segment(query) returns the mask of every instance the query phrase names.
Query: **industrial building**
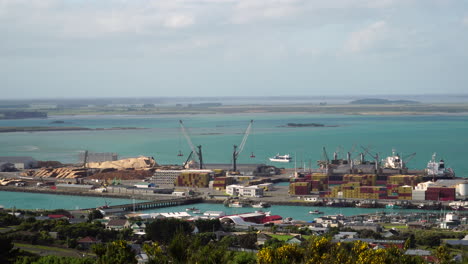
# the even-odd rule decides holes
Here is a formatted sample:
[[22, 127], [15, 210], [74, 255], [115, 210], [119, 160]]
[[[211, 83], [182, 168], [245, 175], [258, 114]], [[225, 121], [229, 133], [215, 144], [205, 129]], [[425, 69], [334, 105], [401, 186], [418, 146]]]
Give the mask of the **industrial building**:
[[4, 156], [0, 157], [0, 166], [4, 168], [11, 167], [11, 163], [14, 167], [14, 168], [20, 170], [25, 169], [29, 169], [37, 167], [38, 162], [33, 158], [32, 157], [24, 156]]
[[214, 172], [211, 170], [156, 170], [154, 174], [151, 179], [151, 182], [158, 186], [167, 187], [176, 187], [174, 186], [183, 187], [198, 187], [196, 188], [208, 187], [210, 181], [213, 176]]

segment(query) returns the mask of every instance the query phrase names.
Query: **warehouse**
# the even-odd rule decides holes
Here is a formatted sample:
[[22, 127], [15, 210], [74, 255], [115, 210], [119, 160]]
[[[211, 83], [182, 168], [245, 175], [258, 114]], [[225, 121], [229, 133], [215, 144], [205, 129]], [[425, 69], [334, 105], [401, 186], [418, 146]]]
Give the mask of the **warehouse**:
[[0, 164], [3, 164], [8, 163], [13, 164], [16, 169], [20, 170], [25, 169], [29, 169], [37, 167], [37, 162], [34, 158], [26, 156], [2, 156], [4, 157], [0, 157]]

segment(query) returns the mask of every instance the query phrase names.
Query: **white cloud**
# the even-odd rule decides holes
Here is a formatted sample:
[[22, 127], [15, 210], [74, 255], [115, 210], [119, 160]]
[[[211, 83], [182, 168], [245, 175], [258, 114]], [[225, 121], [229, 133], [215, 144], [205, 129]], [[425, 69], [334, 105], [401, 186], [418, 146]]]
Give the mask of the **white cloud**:
[[175, 15], [171, 15], [166, 18], [163, 23], [164, 25], [165, 26], [169, 28], [181, 28], [189, 26], [194, 24], [194, 19], [193, 17], [189, 15], [179, 14], [173, 14]]
[[373, 47], [373, 46], [384, 38], [387, 31], [387, 23], [384, 21], [378, 21], [358, 31], [352, 32], [344, 47], [345, 51], [356, 53], [356, 52], [360, 52]]
[[294, 0], [271, 0], [267, 1], [261, 0], [241, 0], [236, 5], [233, 10], [233, 14], [231, 18], [231, 22], [238, 24], [243, 24], [253, 22], [264, 19], [271, 19], [282, 18], [292, 16], [300, 12], [303, 5], [302, 1]]
[[462, 20], [463, 25], [468, 26], [468, 16], [465, 16]]

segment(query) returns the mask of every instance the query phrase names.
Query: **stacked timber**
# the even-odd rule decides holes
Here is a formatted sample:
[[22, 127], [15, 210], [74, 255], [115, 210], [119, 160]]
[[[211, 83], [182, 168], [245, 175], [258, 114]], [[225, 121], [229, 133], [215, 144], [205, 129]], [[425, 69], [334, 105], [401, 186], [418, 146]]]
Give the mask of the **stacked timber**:
[[22, 174], [23, 176], [40, 177], [50, 177], [60, 179], [72, 179], [76, 178], [85, 177], [86, 175], [86, 170], [81, 168], [70, 168], [64, 167], [66, 168], [44, 168], [37, 170], [29, 170]]

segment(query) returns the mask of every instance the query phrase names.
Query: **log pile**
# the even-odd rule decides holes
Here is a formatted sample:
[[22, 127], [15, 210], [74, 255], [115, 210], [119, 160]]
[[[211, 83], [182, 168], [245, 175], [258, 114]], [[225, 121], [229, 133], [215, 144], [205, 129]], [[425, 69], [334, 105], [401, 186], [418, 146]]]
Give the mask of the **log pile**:
[[63, 168], [42, 168], [38, 170], [29, 170], [22, 173], [23, 176], [38, 177], [50, 177], [60, 179], [71, 179], [85, 177], [87, 176], [86, 170], [81, 168], [73, 168], [65, 167]]

